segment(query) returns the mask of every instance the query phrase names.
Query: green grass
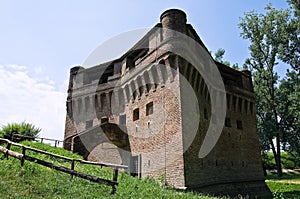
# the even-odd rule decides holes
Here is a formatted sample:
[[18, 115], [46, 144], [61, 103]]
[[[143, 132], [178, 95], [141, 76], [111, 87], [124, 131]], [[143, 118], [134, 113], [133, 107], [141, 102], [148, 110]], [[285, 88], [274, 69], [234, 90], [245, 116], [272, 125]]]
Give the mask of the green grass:
[[[132, 177], [121, 171], [118, 179], [119, 184], [115, 195], [111, 195], [111, 187], [104, 185], [91, 182], [87, 180], [75, 177], [70, 182], [70, 175], [33, 163], [26, 161], [23, 167], [20, 166], [20, 161], [11, 157], [7, 160], [2, 158], [4, 154], [0, 154], [0, 183], [0, 198], [88, 198], [159, 198], [193, 198], [210, 199], [214, 197], [205, 196], [190, 192], [185, 193], [161, 187], [158, 182], [151, 178], [146, 178], [140, 179]], [[273, 194], [274, 198], [300, 198], [300, 174], [293, 175], [287, 174], [280, 178], [273, 174], [267, 175], [267, 183]], [[75, 169], [79, 171], [107, 179], [112, 179], [112, 173], [110, 169], [102, 169], [96, 166], [88, 165], [82, 165], [77, 162]], [[22, 144], [68, 157], [81, 159], [81, 156], [69, 152], [60, 148], [51, 147], [45, 144], [30, 142], [23, 142]], [[70, 162], [55, 159], [48, 156], [27, 151], [26, 154], [57, 164], [65, 166], [70, 168]], [[19, 147], [12, 147], [13, 150], [21, 152]]]
[[266, 182], [273, 194], [274, 198], [292, 198], [299, 199], [300, 197], [300, 174], [284, 174], [281, 178], [276, 175], [272, 174], [268, 174]]
[[[281, 152], [281, 161], [283, 168], [290, 169], [295, 168], [299, 168], [300, 166], [300, 159], [299, 155], [294, 154], [294, 156], [293, 156], [289, 153], [285, 152]], [[276, 164], [274, 158], [274, 156], [272, 152], [267, 152], [265, 153], [264, 153], [262, 157], [263, 157], [263, 161], [266, 168], [270, 170], [272, 169], [276, 169]]]
[[[104, 185], [91, 182], [87, 180], [75, 177], [70, 182], [70, 175], [33, 163], [26, 161], [23, 167], [20, 166], [20, 161], [11, 157], [8, 160], [1, 158], [0, 160], [0, 198], [123, 198], [197, 198], [208, 199], [213, 197], [203, 196], [191, 192], [185, 193], [163, 188], [154, 180], [150, 178], [139, 179], [133, 177], [121, 171], [118, 180], [119, 184], [115, 195], [111, 195], [111, 187]], [[77, 162], [75, 169], [80, 171], [86, 173], [107, 179], [112, 179], [112, 172], [108, 169], [100, 169], [99, 167], [90, 165], [82, 165]], [[28, 145], [32, 147], [37, 148], [61, 155], [73, 158], [81, 158], [81, 157], [59, 148], [52, 147], [40, 143], [24, 142], [22, 144]], [[70, 163], [65, 161], [58, 161], [55, 159], [48, 156], [39, 154], [32, 152], [26, 152], [26, 154], [70, 168]], [[21, 150], [17, 147], [12, 147], [13, 151]], [[1, 153], [0, 157], [4, 157]]]

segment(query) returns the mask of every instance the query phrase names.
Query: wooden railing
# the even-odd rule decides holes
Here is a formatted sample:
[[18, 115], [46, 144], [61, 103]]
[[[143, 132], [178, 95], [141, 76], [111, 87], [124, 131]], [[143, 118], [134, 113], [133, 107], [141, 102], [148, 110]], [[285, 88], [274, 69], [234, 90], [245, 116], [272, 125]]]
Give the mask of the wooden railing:
[[[7, 144], [6, 147], [0, 146], [0, 150], [4, 155], [6, 159], [11, 156], [20, 160], [21, 166], [25, 165], [24, 164], [25, 160], [39, 164], [56, 170], [70, 174], [72, 180], [73, 176], [74, 176], [89, 180], [96, 183], [106, 184], [107, 185], [112, 186], [112, 194], [116, 193], [116, 187], [118, 184], [118, 173], [119, 169], [125, 169], [128, 167], [124, 165], [111, 164], [107, 163], [84, 161], [86, 160], [75, 159], [59, 155], [51, 153], [38, 149], [22, 145], [23, 144], [16, 143], [9, 140], [0, 138], [0, 144], [5, 143]], [[108, 167], [112, 168], [113, 172], [113, 179], [109, 180], [76, 171], [75, 168], [75, 163], [78, 162], [82, 164], [86, 164], [97, 165], [101, 167]], [[25, 154], [27, 150], [50, 156], [56, 158], [71, 162], [70, 168], [63, 166], [54, 164], [34, 157]], [[11, 146], [21, 147], [23, 153], [20, 153], [10, 150]]]
[[57, 147], [58, 147], [60, 143], [63, 143], [63, 141], [55, 139], [39, 137], [28, 136], [17, 134], [13, 134], [12, 137], [12, 139], [10, 140], [15, 141], [20, 141], [22, 138], [27, 140], [34, 141], [40, 141], [42, 144], [45, 140], [46, 141], [54, 142], [54, 146]]

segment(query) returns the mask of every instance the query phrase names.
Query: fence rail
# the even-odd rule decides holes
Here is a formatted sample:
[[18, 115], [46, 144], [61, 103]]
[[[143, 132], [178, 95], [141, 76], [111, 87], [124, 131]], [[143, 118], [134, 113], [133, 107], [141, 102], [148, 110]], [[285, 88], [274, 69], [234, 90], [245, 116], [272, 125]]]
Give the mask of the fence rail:
[[[70, 158], [63, 156], [51, 153], [38, 149], [22, 145], [23, 144], [16, 143], [9, 140], [0, 138], [0, 144], [5, 143], [8, 145], [6, 147], [0, 146], [0, 151], [5, 154], [5, 157], [11, 156], [20, 160], [22, 167], [24, 164], [25, 160], [39, 164], [56, 170], [70, 174], [72, 180], [73, 176], [74, 176], [89, 180], [96, 183], [106, 184], [107, 185], [112, 186], [112, 194], [116, 193], [116, 187], [118, 184], [118, 173], [119, 169], [126, 169], [128, 166], [123, 165], [112, 164], [99, 162], [94, 162], [77, 159]], [[112, 168], [113, 172], [113, 179], [111, 180], [104, 179], [94, 176], [76, 171], [75, 168], [75, 162], [79, 162], [80, 164], [84, 164], [97, 165], [101, 167], [108, 167]], [[70, 168], [69, 168], [51, 163], [34, 157], [26, 155], [26, 150], [35, 152], [50, 156], [55, 158], [62, 159], [71, 163]], [[11, 150], [10, 149], [11, 146], [16, 146], [22, 148], [22, 154]]]
[[14, 141], [20, 141], [22, 138], [25, 139], [32, 141], [38, 141], [42, 143], [45, 141], [47, 141], [54, 142], [54, 146], [57, 147], [58, 147], [60, 143], [63, 143], [63, 141], [55, 139], [40, 137], [42, 138], [38, 137], [28, 136], [17, 134], [13, 134], [11, 140]]

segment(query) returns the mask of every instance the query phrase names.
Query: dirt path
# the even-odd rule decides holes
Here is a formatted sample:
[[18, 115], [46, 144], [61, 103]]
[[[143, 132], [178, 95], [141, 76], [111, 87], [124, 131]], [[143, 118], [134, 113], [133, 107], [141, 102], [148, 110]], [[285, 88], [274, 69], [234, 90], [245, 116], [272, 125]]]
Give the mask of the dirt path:
[[283, 183], [296, 184], [300, 184], [300, 181], [290, 180], [266, 180], [266, 182], [274, 182]]

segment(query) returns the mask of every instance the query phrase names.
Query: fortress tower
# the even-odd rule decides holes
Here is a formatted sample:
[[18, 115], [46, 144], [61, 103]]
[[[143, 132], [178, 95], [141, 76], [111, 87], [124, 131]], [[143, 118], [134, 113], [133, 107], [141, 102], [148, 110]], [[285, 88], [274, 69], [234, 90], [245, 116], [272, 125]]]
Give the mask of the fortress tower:
[[264, 181], [255, 113], [255, 103], [250, 71], [237, 71], [213, 60], [203, 43], [191, 25], [187, 23], [186, 15], [182, 10], [172, 9], [162, 13], [160, 20], [136, 45], [118, 59], [89, 68], [79, 66], [71, 68], [67, 102], [67, 111], [64, 144], [64, 148], [83, 155], [85, 159], [129, 165], [128, 171], [133, 175], [143, 176], [163, 177], [168, 185], [178, 188], [194, 190], [205, 193], [227, 195], [247, 194], [251, 196], [270, 196], [270, 192]]

